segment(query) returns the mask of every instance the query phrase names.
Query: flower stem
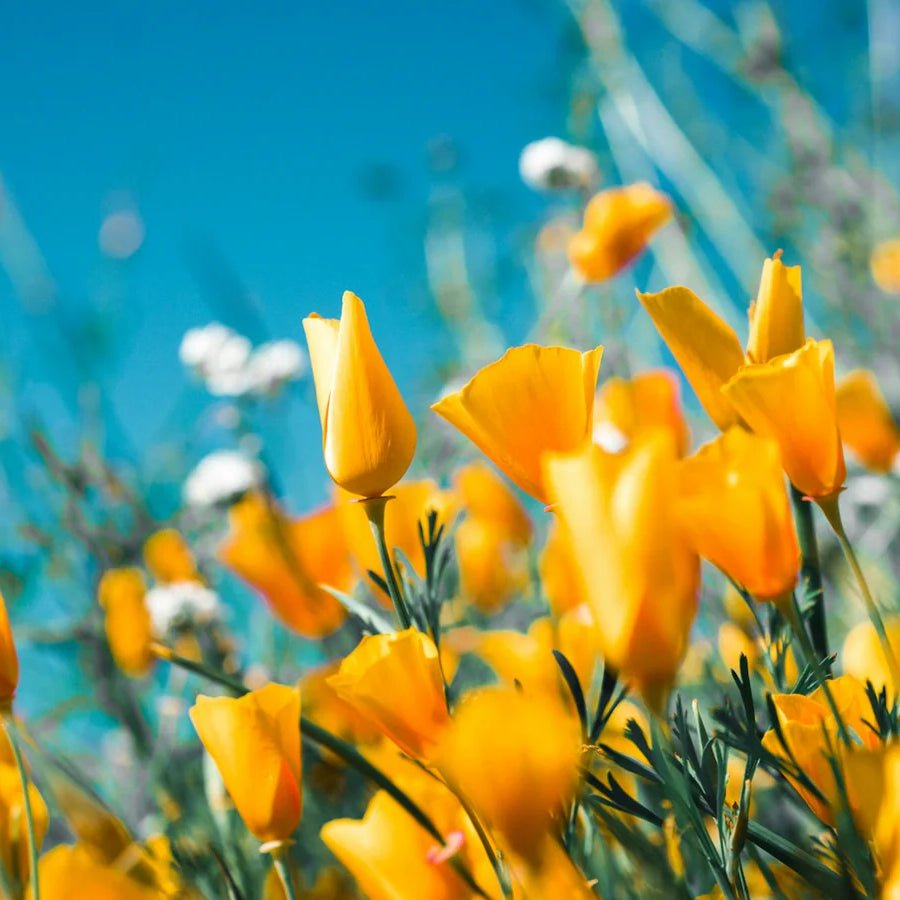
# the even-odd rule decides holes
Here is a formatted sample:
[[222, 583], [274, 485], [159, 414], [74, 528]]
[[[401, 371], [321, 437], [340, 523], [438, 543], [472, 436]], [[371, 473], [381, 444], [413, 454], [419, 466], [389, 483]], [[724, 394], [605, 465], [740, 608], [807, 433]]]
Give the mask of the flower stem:
[[286, 845], [283, 844], [271, 851], [272, 860], [283, 887], [286, 900], [296, 900], [293, 882], [293, 878]]
[[802, 558], [801, 576], [804, 588], [804, 596], [810, 611], [808, 618], [811, 641], [819, 661], [828, 657], [828, 640], [822, 575], [813, 515], [812, 505], [797, 488], [791, 485], [791, 495]]
[[385, 509], [387, 502], [393, 498], [389, 496], [372, 497], [361, 501], [370, 524], [378, 552], [390, 596], [402, 628], [405, 629], [411, 627], [412, 621], [401, 590], [386, 542], [385, 531]]
[[24, 762], [18, 740], [14, 732], [15, 726], [11, 719], [11, 714], [4, 718], [4, 728], [12, 749], [22, 788], [24, 809], [25, 813], [29, 845], [29, 852], [31, 900], [39, 900], [38, 850], [29, 790], [29, 784]]
[[889, 640], [884, 623], [854, 550], [846, 534], [840, 514], [837, 495], [817, 501], [837, 537], [847, 562], [853, 574], [863, 598], [868, 614], [874, 626], [893, 680], [895, 690], [900, 689], [900, 666]]

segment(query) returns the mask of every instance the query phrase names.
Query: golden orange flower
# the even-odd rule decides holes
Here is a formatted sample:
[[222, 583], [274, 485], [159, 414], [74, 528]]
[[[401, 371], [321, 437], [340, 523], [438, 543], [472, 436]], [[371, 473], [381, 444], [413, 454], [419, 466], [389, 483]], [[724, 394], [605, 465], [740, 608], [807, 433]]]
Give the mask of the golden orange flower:
[[577, 766], [582, 750], [577, 720], [565, 712], [558, 702], [538, 694], [526, 696], [512, 689], [488, 688], [473, 691], [464, 698], [455, 713], [452, 726], [447, 730], [438, 755], [438, 766], [454, 789], [459, 790], [491, 827], [504, 837], [510, 849], [528, 855], [541, 845], [555, 818], [571, 797], [577, 781]]
[[900, 294], [900, 239], [895, 238], [880, 242], [873, 250], [870, 259], [870, 267], [873, 279], [880, 289], [887, 293]]
[[585, 208], [583, 228], [571, 238], [568, 249], [569, 259], [576, 270], [586, 281], [599, 282], [611, 278], [633, 261], [646, 247], [655, 232], [670, 220], [673, 213], [671, 199], [644, 181], [630, 185], [610, 188], [595, 195]]
[[[894, 744], [881, 754], [877, 791], [870, 791], [873, 795], [870, 810], [872, 845], [876, 853], [883, 879], [881, 898], [885, 900], [896, 900], [900, 895], [900, 817], [897, 813], [900, 808], [900, 745]], [[866, 765], [865, 777], [872, 778], [871, 765]], [[871, 762], [864, 759], [864, 764]]]
[[680, 388], [677, 375], [668, 369], [641, 373], [628, 380], [618, 377], [609, 378], [599, 390], [595, 399], [593, 441], [610, 452], [617, 452], [633, 440], [652, 430], [659, 429], [666, 430], [674, 436], [679, 457], [688, 451], [690, 436], [681, 406]]
[[818, 500], [834, 497], [843, 487], [846, 471], [837, 418], [834, 376], [834, 356], [832, 342], [809, 339], [803, 347], [787, 355], [777, 357], [765, 364], [743, 367], [721, 390], [751, 429], [758, 434], [771, 437], [778, 442], [785, 471], [793, 484], [805, 495]]
[[697, 552], [739, 583], [757, 599], [781, 602], [789, 598], [798, 581], [801, 555], [785, 484], [778, 444], [773, 439], [755, 435], [735, 426], [680, 464], [679, 513], [684, 527]]
[[539, 558], [538, 567], [543, 591], [553, 615], [559, 617], [569, 610], [576, 608], [584, 602], [584, 586], [578, 573], [571, 549], [570, 541], [564, 536], [560, 522], [554, 517], [550, 527], [544, 547]]
[[437, 843], [423, 828], [384, 791], [379, 791], [372, 797], [363, 820], [337, 819], [327, 823], [320, 832], [323, 842], [354, 876], [365, 895], [372, 900], [397, 900], [416, 897], [431, 900], [468, 900], [472, 893], [447, 860], [433, 862]]
[[382, 731], [372, 723], [370, 719], [341, 698], [329, 680], [339, 670], [339, 662], [335, 661], [307, 672], [299, 682], [303, 699], [305, 717], [332, 733], [351, 743], [358, 744], [369, 744], [381, 740]]
[[185, 581], [201, 581], [191, 549], [182, 535], [176, 529], [168, 528], [153, 533], [146, 541], [143, 550], [145, 564], [156, 580], [164, 584]]
[[[871, 681], [877, 692], [886, 687], [889, 702], [900, 690], [900, 684], [895, 684], [884, 650], [873, 623], [867, 619], [847, 633], [839, 659], [842, 664], [845, 674], [852, 676], [862, 682]], [[885, 619], [884, 623], [888, 641], [895, 654], [900, 652], [900, 616], [893, 616]]]
[[734, 331], [689, 289], [679, 286], [654, 294], [638, 294], [641, 302], [693, 388], [701, 404], [714, 423], [723, 431], [739, 422], [739, 414], [721, 390], [745, 363], [756, 364], [765, 363], [779, 355], [797, 350], [803, 345], [804, 334], [800, 267], [784, 267], [779, 253], [765, 261], [758, 296], [750, 311], [750, 333], [746, 356]]
[[191, 720], [205, 748], [215, 762], [227, 790], [248, 829], [262, 842], [283, 841], [289, 838], [300, 822], [303, 801], [300, 738], [300, 689], [272, 684], [238, 698], [199, 696], [190, 711]]
[[339, 590], [348, 590], [354, 580], [339, 512], [332, 506], [296, 519], [290, 519], [272, 502], [258, 494], [249, 494], [230, 509], [231, 533], [219, 549], [219, 558], [224, 564], [261, 593], [277, 617], [289, 628], [308, 637], [320, 637], [336, 630], [346, 618], [346, 611], [339, 601], [318, 585], [325, 584]]
[[584, 353], [561, 347], [542, 347], [532, 344], [508, 350], [502, 358], [479, 371], [462, 389], [442, 399], [431, 408], [462, 432], [518, 486], [542, 502], [547, 502], [547, 493], [541, 469], [541, 457], [548, 451], [571, 452], [579, 448], [592, 433], [594, 393], [603, 347]]
[[17, 689], [19, 678], [19, 669], [18, 656], [4, 599], [0, 593], [0, 713], [10, 711]]
[[449, 720], [440, 660], [437, 649], [430, 638], [411, 627], [398, 633], [365, 636], [356, 649], [343, 660], [338, 673], [329, 679], [329, 683], [344, 701], [375, 724], [410, 756], [420, 759], [429, 759]]
[[550, 490], [583, 581], [586, 598], [596, 620], [599, 649], [608, 664], [638, 686], [650, 704], [660, 709], [686, 649], [690, 628], [696, 612], [699, 583], [699, 560], [687, 543], [676, 514], [676, 456], [671, 436], [656, 432], [635, 443], [622, 454], [609, 454], [592, 445], [573, 455], [548, 455], [545, 468]]
[[[24, 884], [29, 880], [30, 868], [28, 826], [25, 812], [24, 795], [21, 778], [17, 765], [2, 763], [0, 767], [0, 863], [6, 873], [19, 883]], [[36, 844], [39, 850], [50, 824], [47, 807], [41, 795], [33, 783], [28, 782], [28, 792]]]
[[363, 302], [349, 291], [344, 293], [341, 320], [324, 319], [314, 314], [303, 321], [310, 353], [310, 358], [323, 433], [323, 450], [326, 468], [334, 481], [349, 492], [364, 497], [380, 496], [394, 486], [409, 468], [416, 446], [415, 424], [373, 339]]
[[458, 500], [468, 517], [492, 522], [512, 542], [524, 546], [530, 542], [532, 533], [531, 520], [516, 496], [496, 474], [494, 470], [484, 462], [474, 462], [460, 468], [454, 473], [453, 482]]
[[118, 667], [126, 674], [132, 677], [140, 677], [146, 674], [152, 666], [154, 658], [150, 648], [153, 637], [150, 615], [145, 603], [146, 588], [142, 572], [135, 568], [117, 568], [108, 570], [101, 578], [98, 588], [98, 599], [105, 612], [105, 630], [111, 653]]
[[474, 517], [466, 517], [457, 527], [455, 533], [456, 556], [459, 569], [460, 595], [484, 614], [495, 614], [518, 594], [529, 586], [530, 574], [527, 550], [524, 546], [508, 539], [498, 524], [490, 520]]
[[[157, 887], [140, 883], [118, 867], [98, 861], [88, 849], [80, 845], [58, 845], [40, 858], [39, 867], [41, 900], [157, 900], [161, 895]], [[30, 891], [26, 897], [32, 900]]]
[[849, 373], [837, 383], [835, 392], [838, 424], [842, 441], [848, 447], [863, 466], [877, 473], [886, 473], [891, 470], [900, 448], [900, 430], [872, 372], [865, 370], [856, 370]]
[[[837, 724], [821, 686], [808, 696], [800, 694], [772, 694], [780, 727], [790, 753], [824, 798], [820, 798], [802, 783], [790, 776], [789, 780], [815, 815], [827, 825], [834, 824], [834, 808], [842, 802], [828, 754], [835, 754], [841, 764], [845, 765], [849, 751], [840, 740]], [[872, 712], [862, 684], [850, 675], [829, 681], [829, 688], [842, 721], [862, 742], [862, 749], [873, 751], [879, 747], [879, 739], [866, 722], [872, 720]], [[869, 798], [869, 782], [865, 779], [854, 780], [846, 779], [850, 807], [855, 816], [860, 816]], [[773, 730], [763, 736], [762, 745], [776, 756], [785, 758], [786, 754]]]

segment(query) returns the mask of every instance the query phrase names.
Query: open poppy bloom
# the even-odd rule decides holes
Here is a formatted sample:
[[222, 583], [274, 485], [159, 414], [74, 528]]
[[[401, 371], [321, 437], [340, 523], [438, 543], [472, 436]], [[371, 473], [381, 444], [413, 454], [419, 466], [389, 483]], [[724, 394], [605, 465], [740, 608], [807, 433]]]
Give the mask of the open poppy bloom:
[[837, 419], [841, 437], [844, 444], [865, 468], [878, 473], [890, 472], [900, 451], [900, 430], [872, 372], [865, 370], [856, 370], [849, 373], [836, 384]]
[[190, 711], [191, 720], [206, 750], [215, 762], [227, 790], [248, 829], [262, 842], [284, 841], [290, 837], [300, 821], [303, 797], [300, 740], [300, 721], [301, 705], [299, 688], [270, 684], [239, 698], [199, 696]]
[[309, 351], [323, 435], [323, 451], [326, 468], [334, 481], [350, 493], [368, 498], [381, 496], [400, 480], [411, 463], [416, 445], [415, 424], [373, 339], [363, 303], [357, 296], [348, 291], [344, 293], [341, 320], [324, 319], [314, 314], [303, 320]]
[[574, 452], [592, 433], [594, 395], [603, 347], [584, 353], [561, 347], [545, 347], [531, 344], [508, 350], [501, 359], [480, 370], [460, 391], [448, 395], [432, 406], [433, 410], [468, 437], [506, 475], [524, 491], [544, 503], [549, 502], [541, 466], [541, 458], [545, 452]]
[[571, 238], [568, 249], [569, 259], [578, 273], [588, 282], [601, 282], [613, 277], [633, 261], [646, 247], [655, 232], [670, 220], [673, 214], [671, 200], [646, 182], [606, 189], [594, 196], [585, 208], [583, 228]]

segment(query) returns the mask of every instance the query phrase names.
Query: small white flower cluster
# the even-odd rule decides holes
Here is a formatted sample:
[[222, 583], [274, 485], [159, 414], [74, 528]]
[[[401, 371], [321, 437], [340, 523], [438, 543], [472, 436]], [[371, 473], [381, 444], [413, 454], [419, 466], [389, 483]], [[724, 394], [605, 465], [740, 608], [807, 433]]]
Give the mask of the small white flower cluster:
[[589, 187], [596, 179], [599, 171], [596, 157], [589, 149], [573, 145], [557, 137], [549, 137], [527, 144], [520, 154], [519, 165], [520, 176], [527, 185], [537, 190], [558, 190]]
[[219, 450], [209, 454], [202, 459], [188, 476], [184, 484], [183, 495], [188, 506], [204, 508], [228, 504], [241, 495], [259, 486], [264, 478], [261, 463], [235, 450]]
[[215, 396], [228, 396], [269, 395], [277, 393], [287, 382], [299, 379], [307, 371], [308, 361], [305, 353], [295, 341], [287, 339], [265, 342], [254, 349], [246, 337], [219, 323], [212, 323], [204, 327], [191, 329], [184, 335], [179, 348], [179, 357], [183, 365], [195, 371], [203, 380], [208, 391]]
[[153, 587], [147, 592], [145, 600], [150, 616], [154, 631], [158, 636], [165, 636], [174, 626], [191, 623], [204, 626], [220, 618], [221, 606], [218, 594], [198, 582], [186, 581]]

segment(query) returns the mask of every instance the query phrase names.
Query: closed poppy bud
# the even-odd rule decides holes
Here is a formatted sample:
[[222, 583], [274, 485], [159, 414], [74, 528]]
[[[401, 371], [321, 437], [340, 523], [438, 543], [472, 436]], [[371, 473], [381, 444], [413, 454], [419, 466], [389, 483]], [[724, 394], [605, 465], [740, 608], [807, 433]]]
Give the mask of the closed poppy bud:
[[542, 502], [547, 503], [547, 492], [541, 469], [541, 458], [546, 451], [571, 452], [579, 448], [592, 433], [594, 395], [603, 347], [584, 353], [561, 347], [543, 347], [531, 344], [508, 350], [502, 358], [479, 371], [462, 389], [441, 399], [432, 409], [462, 432], [520, 488]]
[[584, 279], [591, 282], [600, 282], [611, 278], [633, 261], [646, 247], [655, 232], [672, 218], [672, 205], [669, 198], [646, 183], [640, 182], [632, 185], [610, 188], [596, 194], [586, 206], [582, 230], [573, 236], [569, 244], [569, 258], [573, 266]]
[[276, 684], [270, 684], [239, 698], [199, 696], [190, 711], [191, 720], [206, 750], [214, 760], [230, 796], [248, 829], [262, 842], [283, 841], [289, 838], [299, 823], [302, 810], [302, 779], [300, 737], [300, 720], [301, 706], [299, 689]]
[[[28, 829], [21, 778], [17, 766], [4, 763], [0, 765], [0, 863], [6, 873], [12, 874], [14, 880], [24, 885], [29, 879], [30, 862]], [[29, 781], [27, 787], [36, 844], [39, 850], [47, 831], [49, 822], [47, 806], [36, 787]]]
[[373, 900], [399, 900], [403, 898], [426, 898], [430, 900], [468, 900], [472, 893], [447, 859], [436, 860], [433, 852], [436, 848], [435, 840], [384, 791], [379, 791], [372, 797], [363, 820], [337, 819], [325, 824], [320, 833], [323, 842], [354, 876], [365, 896]]
[[681, 406], [680, 391], [677, 375], [668, 369], [641, 373], [628, 380], [617, 377], [608, 379], [598, 391], [595, 402], [593, 441], [609, 452], [618, 452], [631, 441], [653, 430], [660, 429], [673, 434], [679, 457], [687, 451], [690, 437]]
[[200, 581], [200, 576], [193, 555], [183, 536], [176, 529], [164, 529], [154, 533], [146, 540], [143, 550], [146, 566], [157, 581], [164, 584], [186, 581]]
[[752, 434], [739, 427], [734, 427], [680, 464], [679, 512], [685, 530], [698, 553], [718, 567], [759, 600], [783, 601], [790, 596], [798, 580], [801, 556], [784, 479], [778, 445], [773, 439]]
[[900, 294], [900, 239], [895, 238], [880, 242], [873, 250], [870, 259], [870, 267], [873, 279], [882, 291], [893, 294]]
[[150, 615], [145, 603], [146, 587], [141, 570], [134, 568], [117, 568], [106, 571], [101, 578], [98, 588], [98, 599], [105, 612], [105, 630], [111, 653], [118, 667], [129, 677], [140, 677], [148, 672], [154, 660], [150, 647], [153, 635]]
[[749, 363], [765, 363], [777, 356], [790, 353], [802, 347], [805, 341], [805, 332], [803, 320], [801, 267], [787, 267], [782, 263], [779, 252], [771, 259], [765, 260], [757, 299], [750, 309], [750, 332], [747, 347], [747, 358]]
[[344, 293], [341, 320], [329, 320], [313, 315], [303, 320], [310, 353], [310, 358], [323, 434], [323, 451], [326, 468], [334, 481], [349, 492], [364, 497], [381, 496], [400, 480], [409, 467], [416, 447], [415, 424], [373, 339], [363, 303], [357, 296], [348, 291]]
[[872, 372], [864, 370], [857, 370], [850, 373], [838, 382], [836, 388], [837, 419], [842, 440], [864, 467], [878, 473], [887, 473], [892, 469], [900, 447], [900, 431]]
[[365, 636], [356, 649], [343, 660], [338, 673], [329, 679], [329, 683], [341, 698], [375, 724], [407, 754], [418, 759], [428, 759], [449, 720], [440, 660], [437, 649], [432, 639], [412, 627], [398, 633]]
[[744, 367], [722, 388], [724, 394], [753, 431], [776, 440], [780, 447], [783, 467], [791, 481], [804, 495], [819, 500], [835, 496], [843, 487], [846, 471], [837, 418], [834, 376], [834, 356], [832, 342], [809, 339], [801, 349], [763, 364]]
[[0, 713], [9, 712], [18, 687], [19, 675], [19, 668], [17, 652], [4, 599], [0, 593]]
[[[847, 635], [839, 658], [845, 673], [863, 682], [871, 681], [877, 693], [885, 686], [889, 702], [900, 690], [900, 684], [895, 683], [881, 642], [872, 621], [867, 619], [852, 629]], [[886, 617], [884, 623], [888, 642], [895, 654], [900, 652], [900, 616]]]
[[577, 720], [565, 712], [560, 702], [538, 694], [526, 695], [510, 689], [489, 688], [474, 691], [464, 698], [455, 712], [453, 723], [442, 742], [438, 757], [438, 766], [449, 782], [504, 839], [512, 850], [525, 854], [533, 853], [540, 845], [555, 819], [571, 798], [577, 779], [577, 767], [581, 752], [581, 741]]
[[570, 544], [597, 627], [599, 649], [608, 664], [638, 686], [649, 704], [660, 710], [688, 645], [688, 636], [696, 612], [699, 583], [699, 560], [686, 540], [677, 517], [675, 450], [670, 436], [656, 432], [619, 454], [609, 454], [592, 444], [570, 456], [548, 455], [544, 466], [552, 497]]
[[319, 586], [324, 584], [339, 590], [349, 589], [353, 579], [340, 516], [335, 508], [329, 507], [295, 519], [288, 518], [274, 503], [257, 494], [249, 494], [230, 510], [231, 533], [219, 549], [219, 559], [229, 568], [260, 592], [276, 616], [287, 626], [298, 633], [313, 638], [330, 634], [340, 626], [346, 617], [346, 612], [340, 601]]

